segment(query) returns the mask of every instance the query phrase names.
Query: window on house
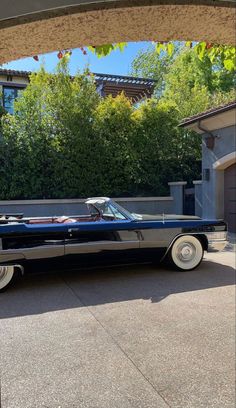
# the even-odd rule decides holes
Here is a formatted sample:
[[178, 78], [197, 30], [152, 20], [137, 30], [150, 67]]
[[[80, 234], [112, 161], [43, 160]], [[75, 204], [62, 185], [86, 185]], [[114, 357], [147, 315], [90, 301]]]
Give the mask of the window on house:
[[15, 100], [19, 95], [22, 90], [22, 89], [17, 87], [13, 87], [3, 86], [3, 105], [5, 109], [8, 113], [13, 114], [14, 112], [14, 102]]

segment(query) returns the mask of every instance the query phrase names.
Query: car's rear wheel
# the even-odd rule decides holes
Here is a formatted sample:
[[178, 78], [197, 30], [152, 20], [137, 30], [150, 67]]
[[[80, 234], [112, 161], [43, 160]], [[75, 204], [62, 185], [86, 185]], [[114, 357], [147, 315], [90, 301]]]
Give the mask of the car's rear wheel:
[[13, 281], [14, 273], [14, 266], [0, 266], [0, 292], [1, 292], [5, 291], [12, 282]]
[[201, 262], [203, 257], [204, 251], [201, 243], [196, 237], [189, 235], [178, 237], [170, 249], [168, 256], [171, 263], [177, 270], [186, 271], [192, 270], [196, 268]]

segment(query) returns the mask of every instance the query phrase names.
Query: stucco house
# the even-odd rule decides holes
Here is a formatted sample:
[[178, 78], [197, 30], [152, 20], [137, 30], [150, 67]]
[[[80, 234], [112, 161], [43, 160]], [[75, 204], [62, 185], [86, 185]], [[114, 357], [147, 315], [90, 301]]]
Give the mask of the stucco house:
[[202, 217], [209, 218], [224, 218], [228, 223], [229, 233], [236, 234], [236, 101], [224, 105], [199, 114], [183, 120], [180, 126], [186, 128], [191, 129], [200, 135], [202, 139], [202, 181], [195, 181], [195, 190], [198, 190], [196, 197], [199, 206], [201, 207]]
[[[110, 95], [114, 97], [122, 92], [135, 104], [146, 98], [150, 98], [152, 96], [155, 86], [156, 81], [152, 79], [106, 74], [93, 73], [97, 91], [102, 97]], [[23, 71], [6, 69], [0, 69], [0, 92], [1, 98], [0, 102], [8, 112], [12, 114], [14, 110], [14, 101], [22, 90], [29, 84], [31, 72], [27, 71]]]

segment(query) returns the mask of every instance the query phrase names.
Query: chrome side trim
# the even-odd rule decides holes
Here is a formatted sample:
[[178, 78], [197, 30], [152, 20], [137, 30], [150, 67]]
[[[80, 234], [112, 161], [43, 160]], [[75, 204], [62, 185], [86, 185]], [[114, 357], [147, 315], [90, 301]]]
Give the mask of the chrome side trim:
[[69, 239], [67, 244], [67, 242], [66, 241], [65, 248], [65, 255], [82, 254], [88, 254], [99, 253], [105, 250], [108, 251], [115, 251], [133, 249], [139, 249], [139, 241], [137, 238], [137, 240], [115, 241], [98, 241], [82, 243], [77, 243], [79, 242], [71, 243]]
[[62, 245], [41, 245], [27, 248], [7, 249], [0, 251], [0, 258], [2, 254], [4, 256], [10, 255], [12, 254], [17, 256], [19, 255], [23, 259], [29, 260], [36, 259], [52, 258], [58, 256], [63, 256], [64, 254], [64, 241]]

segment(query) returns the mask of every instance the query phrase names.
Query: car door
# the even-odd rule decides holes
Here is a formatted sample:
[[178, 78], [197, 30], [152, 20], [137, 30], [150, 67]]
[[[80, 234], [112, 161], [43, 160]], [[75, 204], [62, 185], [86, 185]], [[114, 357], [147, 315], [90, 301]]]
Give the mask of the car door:
[[139, 249], [139, 236], [130, 220], [113, 221], [101, 221], [86, 223], [77, 223], [72, 225], [68, 225], [65, 242], [65, 263], [66, 267], [80, 266], [84, 267], [104, 265], [111, 265], [119, 263], [127, 263], [132, 262], [135, 258]]
[[18, 232], [15, 226], [16, 232], [13, 234], [7, 234], [2, 238], [1, 245], [1, 262], [11, 262], [19, 259], [19, 263], [30, 269], [40, 271], [56, 269], [64, 264], [63, 263], [65, 248], [65, 233], [64, 228], [59, 225], [51, 226], [49, 225], [43, 226], [23, 225], [19, 226], [23, 230]]

